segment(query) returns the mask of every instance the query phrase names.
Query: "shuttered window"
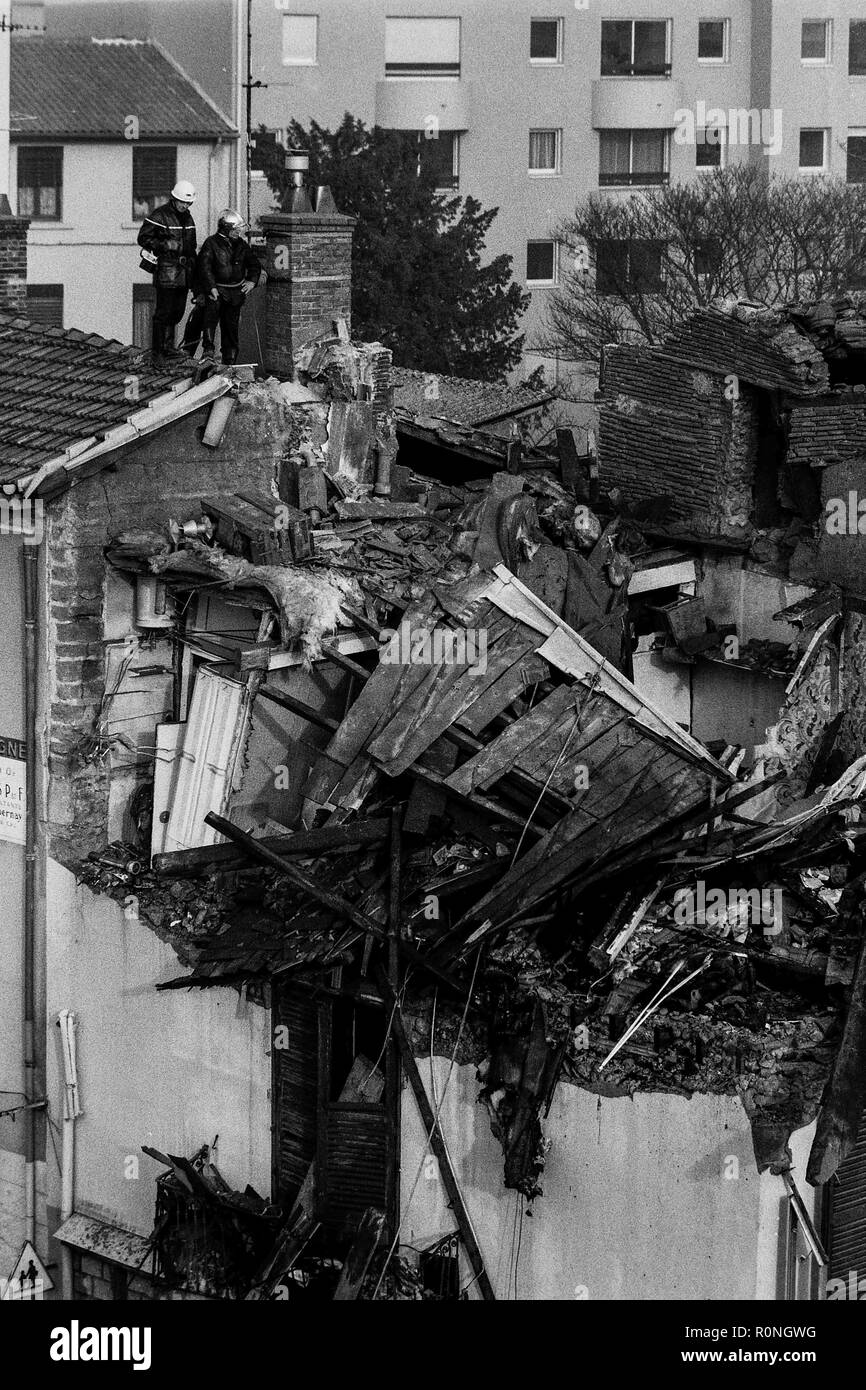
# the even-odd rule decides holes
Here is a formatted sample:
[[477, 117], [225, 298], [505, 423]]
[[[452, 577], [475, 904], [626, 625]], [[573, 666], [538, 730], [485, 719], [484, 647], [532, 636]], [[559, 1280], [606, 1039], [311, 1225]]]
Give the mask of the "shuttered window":
[[62, 284], [29, 284], [26, 288], [27, 317], [32, 321], [58, 327], [63, 327], [63, 302], [64, 290]]
[[460, 18], [445, 18], [387, 17], [386, 22], [385, 60], [387, 77], [460, 77]]
[[134, 147], [132, 151], [133, 168], [132, 173], [133, 201], [132, 215], [134, 220], [141, 220], [168, 199], [171, 189], [177, 181], [177, 150], [175, 146], [157, 147]]
[[828, 1300], [862, 1300], [866, 1295], [866, 1111], [861, 1118], [856, 1145], [839, 1169], [830, 1186], [830, 1202], [828, 1250], [829, 1260], [827, 1291]]
[[273, 1071], [276, 1151], [274, 1157], [274, 1188], [279, 1199], [286, 1201], [294, 1198], [316, 1156], [318, 1087], [318, 1006], [309, 993], [275, 986], [273, 1017], [274, 1028]]

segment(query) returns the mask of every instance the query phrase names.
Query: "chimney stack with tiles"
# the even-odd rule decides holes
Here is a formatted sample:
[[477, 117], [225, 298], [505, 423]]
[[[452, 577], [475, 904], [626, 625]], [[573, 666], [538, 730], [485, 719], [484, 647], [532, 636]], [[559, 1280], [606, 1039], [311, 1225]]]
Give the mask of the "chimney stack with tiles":
[[16, 216], [10, 210], [8, 198], [0, 193], [0, 313], [13, 313], [26, 316], [27, 238], [29, 219]]
[[352, 233], [356, 219], [338, 213], [329, 187], [307, 188], [305, 179], [310, 157], [298, 151], [286, 155], [286, 167], [292, 175], [293, 188], [289, 211], [262, 216], [261, 223], [267, 243], [264, 366], [270, 372], [287, 380], [294, 376], [293, 353], [307, 340], [332, 330], [334, 319], [343, 318], [350, 327]]

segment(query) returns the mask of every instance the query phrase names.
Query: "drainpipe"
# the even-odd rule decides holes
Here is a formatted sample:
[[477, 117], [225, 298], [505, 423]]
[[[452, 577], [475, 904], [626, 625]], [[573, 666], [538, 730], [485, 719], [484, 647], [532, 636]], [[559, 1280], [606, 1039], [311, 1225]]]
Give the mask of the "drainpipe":
[[[75, 1029], [76, 1023], [75, 1016], [68, 1010], [61, 1010], [57, 1022], [60, 1028], [64, 1075], [64, 1103], [61, 1156], [61, 1202], [60, 1219], [62, 1225], [72, 1216], [74, 1209], [75, 1118], [81, 1113], [78, 1098]], [[72, 1251], [64, 1243], [61, 1248], [61, 1280], [62, 1296], [65, 1301], [73, 1299], [73, 1276]]]
[[[24, 720], [26, 751], [26, 812], [25, 845], [23, 988], [23, 1088], [28, 1102], [33, 1102], [44, 1093], [38, 1084], [38, 1067], [36, 1041], [36, 974], [35, 970], [37, 825], [36, 728], [37, 661], [36, 623], [38, 580], [38, 547], [25, 541], [22, 546], [23, 558], [24, 694]], [[36, 1155], [37, 1115], [35, 1109], [25, 1111], [25, 1217], [26, 1239], [35, 1242], [36, 1194]]]

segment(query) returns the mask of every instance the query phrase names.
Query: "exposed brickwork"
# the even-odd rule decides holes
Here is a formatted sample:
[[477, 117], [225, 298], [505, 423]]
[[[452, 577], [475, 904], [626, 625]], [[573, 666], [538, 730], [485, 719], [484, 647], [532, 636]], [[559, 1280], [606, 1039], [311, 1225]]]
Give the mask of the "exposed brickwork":
[[265, 368], [285, 380], [293, 376], [293, 352], [305, 341], [330, 329], [334, 318], [341, 315], [350, 325], [352, 233], [355, 219], [339, 214], [272, 214], [261, 219], [267, 242], [267, 276], [265, 318]]
[[0, 215], [0, 312], [26, 313], [27, 243], [28, 219]]
[[606, 353], [599, 435], [599, 462], [602, 487], [619, 487], [630, 504], [664, 496], [669, 498], [666, 516], [697, 535], [737, 537], [747, 524], [752, 483], [756, 422], [754, 392], [740, 382], [738, 398], [728, 399], [725, 378], [700, 372], [671, 361], [665, 349], [614, 348]]
[[296, 424], [284, 402], [269, 408], [257, 390], [246, 403], [242, 396], [219, 450], [203, 448], [199, 435], [207, 419], [207, 409], [167, 427], [135, 449], [117, 454], [117, 469], [92, 476], [47, 506], [48, 632], [51, 673], [49, 740], [49, 853], [61, 862], [70, 865], [107, 840], [111, 757], [100, 758], [92, 737], [98, 725], [107, 669], [104, 617], [106, 586], [105, 545], [123, 531], [152, 529], [165, 533], [169, 518], [185, 520], [199, 515], [202, 496], [244, 488], [267, 493]]
[[90, 1301], [152, 1301], [154, 1297], [154, 1285], [150, 1276], [140, 1271], [132, 1271], [85, 1251], [73, 1251], [73, 1294], [75, 1298]]

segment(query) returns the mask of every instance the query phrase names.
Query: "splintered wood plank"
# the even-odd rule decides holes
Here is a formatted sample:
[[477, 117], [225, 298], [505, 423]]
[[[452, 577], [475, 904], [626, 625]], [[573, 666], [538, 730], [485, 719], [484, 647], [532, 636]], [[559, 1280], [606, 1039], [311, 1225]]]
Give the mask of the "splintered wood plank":
[[[535, 638], [521, 638], [515, 635], [509, 640], [500, 640], [488, 654], [484, 672], [458, 666], [456, 679], [446, 680], [441, 674], [425, 705], [424, 710], [411, 722], [395, 755], [380, 758], [382, 769], [392, 776], [398, 775], [409, 767], [437, 737], [454, 724], [463, 710], [477, 698], [478, 692], [498, 679], [500, 675], [514, 663], [531, 652]], [[377, 749], [371, 744], [370, 751], [376, 756]], [[377, 745], [384, 745], [384, 740], [377, 740]]]
[[577, 710], [583, 693], [580, 687], [561, 686], [510, 726], [447, 779], [447, 785], [459, 793], [467, 795], [477, 788], [486, 788], [503, 776], [528, 749], [570, 709]]
[[[538, 657], [534, 653], [512, 665], [461, 714], [458, 722], [461, 727], [476, 736], [497, 716], [509, 707], [516, 699], [533, 686], [547, 679], [550, 673], [549, 665]], [[537, 635], [531, 635], [537, 644]]]

